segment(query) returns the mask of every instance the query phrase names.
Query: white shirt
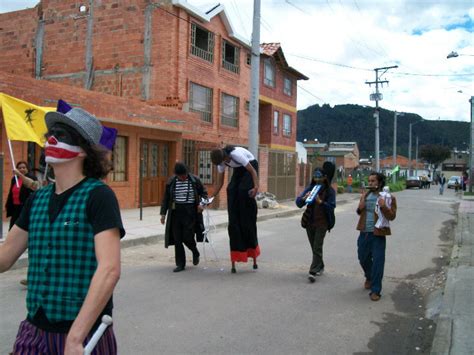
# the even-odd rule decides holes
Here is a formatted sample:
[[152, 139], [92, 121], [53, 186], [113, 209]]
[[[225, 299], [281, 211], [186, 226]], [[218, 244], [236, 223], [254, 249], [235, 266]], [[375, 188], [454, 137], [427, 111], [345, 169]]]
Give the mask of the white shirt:
[[240, 147], [235, 147], [233, 151], [231, 151], [230, 156], [231, 160], [228, 162], [223, 162], [217, 166], [219, 173], [223, 173], [226, 166], [233, 168], [244, 167], [248, 165], [250, 161], [255, 160], [255, 158], [251, 152], [244, 148]]

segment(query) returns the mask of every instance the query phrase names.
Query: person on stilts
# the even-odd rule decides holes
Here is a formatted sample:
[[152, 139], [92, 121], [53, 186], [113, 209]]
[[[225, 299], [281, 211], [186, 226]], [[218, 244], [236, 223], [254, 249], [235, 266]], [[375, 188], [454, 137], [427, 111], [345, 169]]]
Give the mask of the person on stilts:
[[223, 185], [226, 167], [233, 168], [233, 173], [230, 181], [227, 187], [227, 205], [229, 222], [228, 229], [230, 244], [230, 252], [232, 267], [231, 272], [236, 273], [235, 262], [247, 262], [249, 257], [253, 259], [253, 269], [258, 269], [257, 258], [260, 254], [257, 235], [257, 206], [255, 198], [258, 192], [259, 187], [258, 176], [258, 163], [252, 153], [246, 149], [241, 147], [235, 147], [229, 145], [221, 149], [214, 149], [211, 153], [211, 159], [218, 169], [218, 184], [213, 196], [218, 195]]

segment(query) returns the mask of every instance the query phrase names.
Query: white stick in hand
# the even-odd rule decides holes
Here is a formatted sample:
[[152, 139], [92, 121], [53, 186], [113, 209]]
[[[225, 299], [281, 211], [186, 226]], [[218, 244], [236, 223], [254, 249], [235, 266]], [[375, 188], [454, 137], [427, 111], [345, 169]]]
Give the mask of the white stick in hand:
[[84, 355], [90, 355], [105, 331], [108, 326], [112, 324], [112, 318], [108, 315], [104, 315], [102, 318], [102, 322], [91, 338], [90, 340], [84, 349]]

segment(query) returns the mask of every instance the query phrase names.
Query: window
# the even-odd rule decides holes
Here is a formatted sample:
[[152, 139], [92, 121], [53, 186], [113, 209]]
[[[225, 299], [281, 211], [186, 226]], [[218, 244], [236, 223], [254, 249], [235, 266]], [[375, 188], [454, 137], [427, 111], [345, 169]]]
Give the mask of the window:
[[111, 180], [115, 182], [120, 182], [127, 181], [127, 154], [128, 146], [127, 137], [121, 136], [117, 136], [115, 144], [112, 153], [112, 170], [110, 174]]
[[239, 98], [229, 95], [222, 93], [221, 108], [221, 124], [234, 127], [238, 127], [238, 118]]
[[251, 64], [251, 55], [252, 54], [248, 53], [246, 55], [246, 64], [250, 66]]
[[201, 115], [201, 119], [206, 122], [212, 122], [212, 99], [213, 93], [212, 89], [190, 82], [190, 111], [200, 113]]
[[291, 124], [292, 124], [291, 120], [291, 116], [287, 114], [283, 114], [283, 135], [288, 136], [292, 135], [291, 134]]
[[273, 124], [273, 133], [276, 135], [278, 135], [279, 131], [279, 113], [278, 111], [274, 111]]
[[246, 100], [245, 103], [245, 111], [248, 112], [249, 112], [250, 108], [250, 101]]
[[270, 58], [266, 58], [264, 62], [264, 84], [273, 87], [275, 87], [275, 68]]
[[189, 172], [194, 173], [195, 165], [195, 152], [196, 154], [195, 147], [195, 141], [189, 140], [183, 140], [183, 160], [184, 164], [188, 167], [189, 171]]
[[214, 34], [200, 27], [193, 23], [191, 25], [191, 54], [199, 57], [209, 62], [213, 62], [214, 42]]
[[209, 151], [199, 151], [198, 156], [199, 163], [198, 174], [199, 179], [201, 180], [203, 184], [212, 184], [212, 169], [211, 152]]
[[239, 48], [236, 47], [231, 44], [225, 40], [223, 40], [222, 45], [222, 64], [223, 68], [238, 74], [239, 72], [239, 62], [240, 53]]
[[284, 81], [284, 94], [289, 95], [287, 96], [292, 96], [292, 80], [288, 78], [285, 78]]

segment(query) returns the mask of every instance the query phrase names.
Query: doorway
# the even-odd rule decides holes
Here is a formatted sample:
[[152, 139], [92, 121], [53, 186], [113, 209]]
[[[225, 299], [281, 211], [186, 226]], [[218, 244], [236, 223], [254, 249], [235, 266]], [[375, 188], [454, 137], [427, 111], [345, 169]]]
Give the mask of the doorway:
[[166, 184], [170, 173], [169, 170], [169, 160], [170, 144], [162, 141], [146, 140], [142, 139], [140, 142], [140, 156], [143, 161], [142, 166], [143, 192], [143, 206], [155, 206], [160, 205], [163, 198]]

